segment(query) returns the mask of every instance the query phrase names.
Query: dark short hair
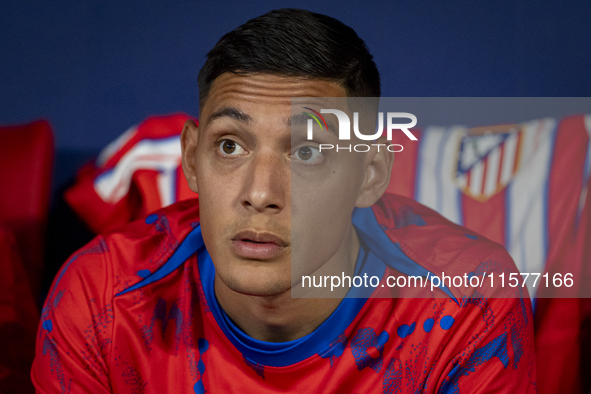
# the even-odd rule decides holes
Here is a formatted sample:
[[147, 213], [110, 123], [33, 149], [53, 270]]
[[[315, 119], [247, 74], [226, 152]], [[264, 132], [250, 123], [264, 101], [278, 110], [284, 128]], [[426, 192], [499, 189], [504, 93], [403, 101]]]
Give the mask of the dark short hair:
[[267, 73], [283, 76], [293, 76], [315, 78], [339, 82], [346, 90], [348, 97], [380, 97], [380, 77], [372, 56], [364, 42], [353, 29], [331, 17], [299, 9], [279, 9], [250, 20], [241, 26], [223, 36], [208, 54], [206, 61], [199, 73], [198, 82], [201, 108], [207, 99], [211, 85], [216, 78], [226, 72], [241, 73]]

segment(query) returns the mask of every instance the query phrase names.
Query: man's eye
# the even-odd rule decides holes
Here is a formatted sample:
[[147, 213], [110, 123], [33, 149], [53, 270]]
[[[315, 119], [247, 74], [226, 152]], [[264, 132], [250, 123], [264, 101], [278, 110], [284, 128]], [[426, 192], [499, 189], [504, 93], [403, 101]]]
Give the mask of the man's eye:
[[245, 151], [241, 146], [234, 141], [230, 140], [224, 140], [220, 142], [219, 148], [221, 153], [225, 155], [236, 155], [243, 154]]
[[317, 162], [322, 159], [323, 155], [320, 152], [318, 148], [310, 146], [305, 146], [298, 149], [295, 154], [296, 159], [307, 162], [308, 163], [312, 163]]

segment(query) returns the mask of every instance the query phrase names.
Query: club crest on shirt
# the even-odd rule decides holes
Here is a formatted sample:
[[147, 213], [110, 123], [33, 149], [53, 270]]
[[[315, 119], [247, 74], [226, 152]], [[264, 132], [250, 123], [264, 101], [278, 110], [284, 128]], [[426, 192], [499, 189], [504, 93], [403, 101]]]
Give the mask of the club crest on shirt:
[[504, 125], [500, 126], [484, 127], [471, 129], [461, 138], [457, 155], [457, 164], [454, 179], [455, 184], [465, 194], [479, 201], [483, 202], [504, 189], [518, 172], [522, 164], [523, 158], [523, 149], [524, 129], [523, 125]]

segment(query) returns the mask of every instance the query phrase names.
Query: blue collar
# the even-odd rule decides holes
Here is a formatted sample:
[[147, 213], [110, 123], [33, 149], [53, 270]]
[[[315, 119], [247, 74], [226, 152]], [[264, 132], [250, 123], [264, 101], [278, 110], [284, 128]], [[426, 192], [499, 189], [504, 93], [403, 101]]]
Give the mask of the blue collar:
[[[210, 257], [205, 249], [198, 256], [200, 274], [205, 295], [209, 308], [220, 327], [226, 336], [241, 353], [250, 361], [257, 364], [279, 367], [294, 364], [322, 351], [350, 325], [366, 302], [368, 298], [345, 298], [328, 318], [313, 332], [303, 337], [293, 341], [279, 343], [260, 341], [249, 336], [239, 329], [228, 317], [219, 306], [214, 294], [214, 284], [215, 270]], [[383, 276], [385, 265], [365, 246], [360, 249], [356, 267], [363, 267], [355, 273], [366, 272], [370, 275]]]

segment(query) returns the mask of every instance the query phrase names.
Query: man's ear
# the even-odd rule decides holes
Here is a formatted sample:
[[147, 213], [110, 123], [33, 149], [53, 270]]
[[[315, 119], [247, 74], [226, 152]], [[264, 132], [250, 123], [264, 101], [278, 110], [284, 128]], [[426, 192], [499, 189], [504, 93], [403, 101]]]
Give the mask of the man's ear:
[[198, 140], [198, 127], [193, 120], [187, 120], [183, 128], [181, 135], [182, 163], [183, 171], [188, 183], [189, 187], [193, 192], [198, 193], [196, 170], [195, 168], [197, 144]]
[[369, 155], [363, 160], [366, 167], [363, 183], [355, 206], [361, 208], [370, 206], [377, 202], [386, 190], [389, 184], [394, 157], [394, 153], [387, 150], [388, 142], [385, 137], [381, 137], [373, 144], [383, 144], [380, 146], [372, 146], [372, 150], [365, 154]]

